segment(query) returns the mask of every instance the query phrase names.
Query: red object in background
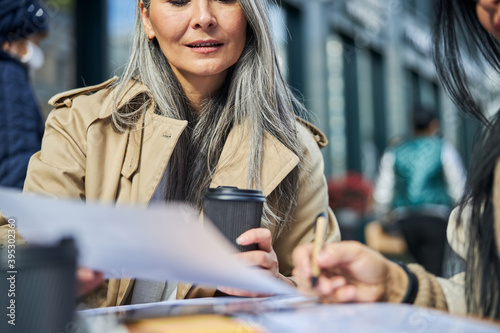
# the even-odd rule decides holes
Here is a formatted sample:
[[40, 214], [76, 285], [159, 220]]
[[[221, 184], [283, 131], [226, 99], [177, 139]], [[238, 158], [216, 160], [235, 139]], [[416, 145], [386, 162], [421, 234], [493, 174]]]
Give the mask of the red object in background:
[[371, 209], [373, 186], [371, 182], [363, 177], [360, 173], [349, 171], [345, 177], [328, 180], [329, 205], [333, 211], [339, 210], [345, 208], [349, 208], [363, 215]]

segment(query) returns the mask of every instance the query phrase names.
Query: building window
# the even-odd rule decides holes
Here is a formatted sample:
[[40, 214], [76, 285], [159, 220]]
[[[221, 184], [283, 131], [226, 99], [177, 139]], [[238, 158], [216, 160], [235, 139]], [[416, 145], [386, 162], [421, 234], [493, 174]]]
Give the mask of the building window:
[[326, 48], [327, 52], [328, 88], [329, 130], [330, 128], [329, 146], [331, 158], [331, 176], [335, 177], [344, 175], [347, 167], [346, 154], [346, 126], [344, 112], [345, 114], [344, 79], [344, 46], [340, 37], [335, 34], [330, 34], [327, 40], [327, 44]]
[[108, 44], [107, 42], [108, 52], [107, 71], [110, 72], [108, 76], [121, 75], [128, 60], [129, 56], [135, 21], [136, 1], [134, 0], [107, 0], [107, 34]]
[[288, 40], [288, 32], [286, 24], [286, 12], [282, 7], [277, 5], [273, 3], [269, 3], [269, 12], [270, 18], [273, 37], [277, 53], [277, 56], [280, 69], [285, 79], [288, 80], [288, 54], [287, 50]]
[[41, 47], [44, 52], [45, 58], [44, 66], [40, 70], [35, 72], [32, 81], [34, 89], [43, 111], [44, 115], [48, 114], [52, 107], [48, 105], [47, 101], [54, 95], [63, 91], [71, 89], [75, 87], [76, 60], [75, 43], [76, 38], [75, 34], [74, 13], [75, 0], [61, 1], [53, 1], [48, 1], [44, 3], [48, 11], [50, 20], [48, 37], [41, 42]]

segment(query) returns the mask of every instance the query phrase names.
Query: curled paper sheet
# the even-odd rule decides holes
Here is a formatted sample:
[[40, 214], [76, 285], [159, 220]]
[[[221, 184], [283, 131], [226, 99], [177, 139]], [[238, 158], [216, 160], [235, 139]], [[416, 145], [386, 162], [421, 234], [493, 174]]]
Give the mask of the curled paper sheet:
[[296, 294], [295, 289], [278, 280], [266, 271], [252, 267], [233, 256], [236, 251], [211, 223], [206, 221], [202, 224], [199, 218], [199, 214], [193, 207], [183, 204], [153, 205], [146, 207], [118, 206], [93, 203], [84, 203], [79, 200], [55, 199], [34, 195], [26, 195], [13, 190], [0, 188], [0, 211], [9, 218], [14, 218], [19, 232], [27, 243], [42, 245], [54, 244], [64, 237], [74, 237], [79, 253], [79, 265], [103, 272], [107, 278], [122, 278], [127, 277], [163, 281], [167, 280], [200, 284], [211, 286], [226, 286], [251, 291], [274, 294]]

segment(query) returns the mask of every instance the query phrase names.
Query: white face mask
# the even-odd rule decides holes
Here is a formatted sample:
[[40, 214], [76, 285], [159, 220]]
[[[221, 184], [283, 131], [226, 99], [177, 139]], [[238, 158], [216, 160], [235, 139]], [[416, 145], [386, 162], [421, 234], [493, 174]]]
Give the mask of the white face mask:
[[35, 71], [39, 69], [43, 66], [45, 60], [43, 51], [39, 46], [35, 44], [30, 41], [27, 41], [27, 51], [25, 55], [21, 58], [21, 62], [25, 64], [29, 67], [30, 71]]

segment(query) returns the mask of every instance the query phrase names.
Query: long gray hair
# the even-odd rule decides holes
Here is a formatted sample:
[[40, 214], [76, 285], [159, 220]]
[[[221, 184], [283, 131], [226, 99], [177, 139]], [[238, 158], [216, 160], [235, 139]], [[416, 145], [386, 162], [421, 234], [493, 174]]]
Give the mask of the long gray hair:
[[[248, 22], [246, 45], [239, 60], [230, 68], [225, 84], [217, 95], [204, 101], [199, 112], [195, 112], [189, 102], [180, 84], [156, 41], [149, 41], [143, 27], [139, 7], [141, 0], [137, 0], [137, 10], [132, 52], [126, 69], [118, 84], [118, 97], [130, 80], [138, 80], [150, 89], [150, 95], [145, 98], [146, 103], [127, 106], [119, 110], [113, 110], [113, 121], [117, 128], [124, 130], [135, 122], [151, 103], [155, 105], [157, 113], [170, 118], [188, 120], [189, 124], [181, 137], [169, 163], [167, 192], [164, 197], [168, 200], [186, 200], [201, 208], [203, 195], [210, 185], [218, 161], [229, 131], [237, 124], [248, 124], [250, 132], [250, 152], [248, 158], [247, 188], [261, 189], [262, 147], [265, 133], [268, 132], [279, 140], [302, 160], [302, 151], [297, 137], [294, 111], [304, 113], [305, 109], [290, 91], [280, 72], [272, 39], [271, 30], [266, 0], [238, 0]], [[299, 174], [303, 164], [299, 163], [299, 167], [295, 168], [271, 194], [264, 208], [263, 225], [270, 225], [273, 221], [281, 226], [292, 218], [298, 197]], [[149, 9], [150, 0], [142, 0], [145, 8]]]

